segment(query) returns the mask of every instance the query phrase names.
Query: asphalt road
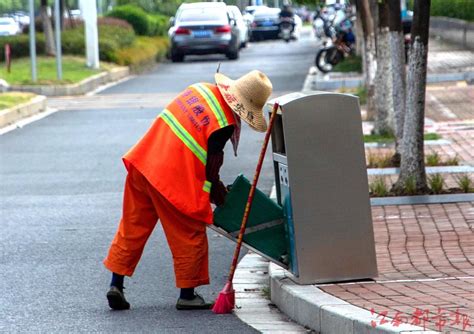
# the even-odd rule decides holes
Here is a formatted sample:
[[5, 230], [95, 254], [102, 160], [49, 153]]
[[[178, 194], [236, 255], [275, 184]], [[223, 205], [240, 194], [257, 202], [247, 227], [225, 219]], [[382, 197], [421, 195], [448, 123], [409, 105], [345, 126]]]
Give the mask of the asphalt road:
[[[0, 274], [0, 332], [91, 332], [248, 333], [255, 331], [232, 315], [215, 315], [209, 311], [178, 311], [173, 308], [179, 292], [175, 287], [170, 253], [159, 224], [149, 241], [133, 278], [126, 280], [126, 294], [132, 306], [130, 311], [115, 312], [108, 309], [105, 296], [111, 275], [101, 264], [117, 226], [121, 211], [122, 194], [125, 171], [120, 157], [146, 130], [166, 102], [162, 97], [180, 92], [187, 84], [199, 81], [212, 81], [218, 63], [222, 62], [221, 71], [234, 79], [252, 69], [258, 69], [268, 74], [274, 85], [275, 96], [287, 92], [300, 90], [315, 53], [315, 42], [307, 37], [287, 45], [281, 41], [272, 41], [253, 44], [242, 52], [239, 61], [229, 61], [220, 56], [191, 58], [183, 64], [164, 63], [150, 73], [136, 77], [92, 97], [71, 99], [78, 108], [69, 108], [0, 137]], [[229, 145], [221, 177], [229, 184], [241, 172], [252, 178], [263, 136], [244, 127], [238, 158], [233, 157]], [[211, 284], [198, 290], [209, 300], [215, 299], [224, 284], [231, 260], [234, 244], [209, 231]], [[273, 172], [268, 158], [258, 187], [269, 193], [273, 180]], [[141, 106], [136, 94], [157, 100], [154, 108]], [[130, 103], [113, 104], [117, 96]]]

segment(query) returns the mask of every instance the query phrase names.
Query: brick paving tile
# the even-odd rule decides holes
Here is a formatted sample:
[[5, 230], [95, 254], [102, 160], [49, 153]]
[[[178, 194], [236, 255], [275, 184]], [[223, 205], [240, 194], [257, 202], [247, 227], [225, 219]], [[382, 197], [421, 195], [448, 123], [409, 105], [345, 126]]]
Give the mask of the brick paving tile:
[[317, 286], [326, 292], [373, 312], [375, 324], [382, 324], [384, 316], [396, 320], [391, 324], [395, 326], [399, 320], [433, 330], [437, 330], [446, 333], [463, 333], [474, 332], [474, 236], [472, 226], [474, 219], [474, 202], [424, 205], [384, 206], [372, 208], [379, 275], [374, 281], [352, 283], [324, 284]]

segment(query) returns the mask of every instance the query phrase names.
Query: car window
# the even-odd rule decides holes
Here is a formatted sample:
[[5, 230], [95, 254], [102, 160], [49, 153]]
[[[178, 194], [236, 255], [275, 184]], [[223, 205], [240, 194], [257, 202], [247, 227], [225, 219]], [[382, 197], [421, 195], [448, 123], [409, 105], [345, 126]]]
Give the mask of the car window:
[[188, 9], [183, 9], [180, 13], [178, 20], [181, 22], [202, 21], [227, 21], [227, 14], [225, 10], [211, 10], [208, 8], [190, 8]]
[[271, 11], [261, 10], [259, 11], [255, 11], [254, 14], [255, 19], [262, 18], [278, 18], [279, 16], [279, 11]]
[[239, 9], [235, 7], [231, 7], [230, 10], [231, 14], [232, 12], [232, 17], [236, 19], [237, 20], [238, 20], [242, 19], [242, 15]]

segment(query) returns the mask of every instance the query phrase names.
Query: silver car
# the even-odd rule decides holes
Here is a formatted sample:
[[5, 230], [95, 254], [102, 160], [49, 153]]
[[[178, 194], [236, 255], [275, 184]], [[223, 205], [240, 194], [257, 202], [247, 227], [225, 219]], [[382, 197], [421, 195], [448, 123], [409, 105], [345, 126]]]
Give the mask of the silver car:
[[225, 3], [191, 3], [181, 5], [176, 14], [176, 18], [172, 20], [173, 25], [169, 31], [169, 35], [171, 42], [170, 57], [173, 62], [179, 62], [183, 61], [186, 55], [198, 55], [219, 53], [224, 54], [230, 59], [237, 59], [239, 56], [240, 41], [238, 28], [235, 20], [229, 17]]

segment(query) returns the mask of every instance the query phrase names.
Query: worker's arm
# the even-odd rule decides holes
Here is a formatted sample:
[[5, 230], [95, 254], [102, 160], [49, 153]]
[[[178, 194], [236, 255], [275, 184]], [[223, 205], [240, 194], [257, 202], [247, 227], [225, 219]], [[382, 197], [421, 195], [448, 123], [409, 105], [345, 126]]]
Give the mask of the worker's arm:
[[206, 177], [208, 181], [212, 183], [210, 195], [211, 202], [218, 206], [223, 204], [227, 191], [224, 184], [220, 180], [219, 172], [224, 160], [224, 154], [223, 150], [226, 143], [232, 135], [234, 130], [234, 126], [228, 126], [214, 132], [210, 137], [208, 141], [208, 154], [206, 168]]

